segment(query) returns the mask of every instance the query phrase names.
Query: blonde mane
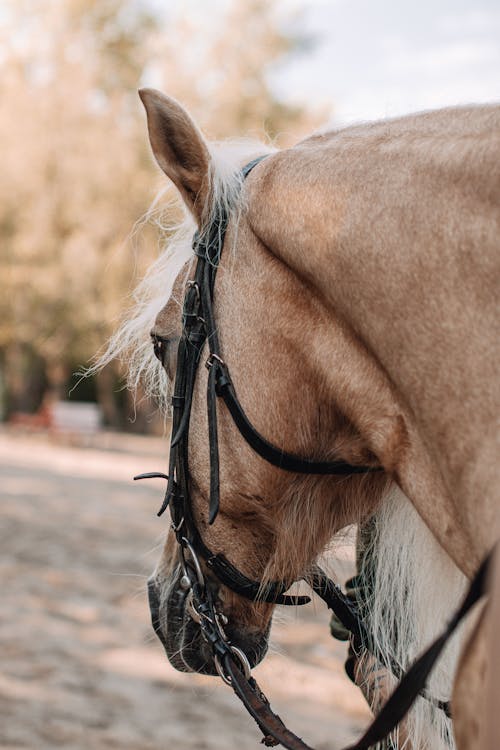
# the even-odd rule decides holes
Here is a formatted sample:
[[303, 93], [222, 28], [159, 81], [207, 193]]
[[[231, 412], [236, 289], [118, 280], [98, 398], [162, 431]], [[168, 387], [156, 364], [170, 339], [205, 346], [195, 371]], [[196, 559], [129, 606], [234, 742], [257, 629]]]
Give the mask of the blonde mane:
[[154, 355], [150, 337], [150, 333], [158, 313], [171, 297], [174, 283], [183, 266], [195, 256], [192, 249], [193, 235], [197, 228], [202, 233], [211, 223], [215, 212], [220, 206], [239, 220], [244, 203], [240, 198], [243, 179], [241, 169], [243, 165], [260, 155], [273, 152], [272, 148], [259, 142], [246, 140], [207, 143], [211, 158], [209, 179], [211, 184], [210, 197], [204, 211], [203, 225], [198, 228], [193, 217], [179, 197], [172, 202], [180, 206], [184, 216], [178, 224], [164, 217], [172, 214], [172, 203], [164, 210], [159, 209], [160, 202], [166, 190], [161, 190], [139, 225], [154, 221], [164, 239], [160, 244], [160, 253], [132, 294], [132, 303], [105, 348], [85, 374], [91, 376], [115, 359], [120, 360], [126, 369], [126, 386], [135, 393], [140, 384], [146, 395], [154, 399], [163, 413], [168, 413], [170, 384], [164, 370]]

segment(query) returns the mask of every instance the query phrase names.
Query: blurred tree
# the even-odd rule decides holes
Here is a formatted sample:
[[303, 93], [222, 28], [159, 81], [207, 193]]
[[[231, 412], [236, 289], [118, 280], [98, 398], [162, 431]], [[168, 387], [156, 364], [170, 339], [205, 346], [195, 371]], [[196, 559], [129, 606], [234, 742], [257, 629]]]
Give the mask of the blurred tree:
[[[4, 293], [0, 297], [0, 365], [12, 408], [33, 407], [34, 382], [43, 383], [64, 398], [71, 369], [85, 362], [102, 346], [119, 316], [131, 287], [157, 251], [152, 230], [141, 231], [141, 257], [133, 252], [126, 237], [153, 197], [156, 179], [136, 90], [142, 76], [161, 71], [164, 90], [185, 102], [210, 136], [275, 134], [287, 130], [299, 135], [318, 123], [319, 118], [282, 103], [268, 86], [267, 70], [296, 48], [299, 40], [280, 32], [277, 1], [233, 0], [211, 13], [211, 4], [186, 2], [164, 19], [136, 0], [4, 0], [0, 22], [0, 98], [0, 138], [3, 154], [0, 187], [0, 271]], [[110, 423], [124, 424], [114, 393], [119, 365], [98, 377], [97, 394]], [[38, 378], [31, 373], [29, 364], [40, 372]]]
[[219, 12], [214, 12], [214, 5], [188, 2], [168, 19], [167, 34], [160, 37], [161, 48], [156, 58], [161, 61], [161, 77], [163, 88], [171, 95], [184, 102], [210, 137], [223, 138], [239, 135], [276, 139], [282, 145], [289, 145], [323, 122], [327, 114], [325, 110], [314, 111], [283, 102], [269, 84], [269, 74], [274, 67], [282, 65], [289, 57], [305, 48], [311, 40], [291, 29], [289, 12], [285, 14], [283, 3], [278, 0], [235, 0], [216, 4]]
[[[0, 121], [0, 136], [6, 158], [0, 190], [0, 269], [7, 293], [0, 300], [0, 345], [3, 349], [6, 387], [17, 395], [12, 406], [19, 408], [32, 406], [19, 381], [20, 350], [33, 350], [44, 359], [49, 385], [59, 397], [64, 397], [68, 375], [76, 363], [86, 362], [108, 336], [111, 323], [119, 314], [123, 297], [130, 284], [134, 260], [120, 251], [135, 218], [141, 215], [151, 196], [152, 173], [136, 104], [135, 84], [144, 66], [147, 43], [154, 26], [153, 18], [142, 12], [133, 13], [121, 0], [32, 0], [28, 1], [7, 3], [2, 32], [3, 62], [0, 90], [3, 106]], [[117, 420], [110, 384], [100, 394], [111, 420]], [[109, 372], [101, 380], [109, 383]]]

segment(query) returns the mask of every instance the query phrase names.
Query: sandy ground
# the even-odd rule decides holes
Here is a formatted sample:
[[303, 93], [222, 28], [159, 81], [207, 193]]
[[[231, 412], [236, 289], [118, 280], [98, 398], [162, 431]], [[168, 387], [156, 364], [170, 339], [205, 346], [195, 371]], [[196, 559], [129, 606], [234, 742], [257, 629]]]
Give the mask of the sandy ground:
[[[169, 665], [150, 627], [145, 591], [145, 580], [155, 561], [167, 521], [154, 516], [161, 499], [161, 484], [132, 483], [131, 476], [141, 471], [164, 470], [166, 445], [163, 440], [103, 434], [86, 447], [69, 445], [67, 441], [0, 431], [1, 518], [0, 527], [0, 643], [0, 748], [99, 750], [114, 748], [137, 750], [219, 750], [259, 748], [260, 735], [228, 688], [215, 678], [176, 673]], [[358, 691], [343, 674], [344, 647], [329, 636], [327, 610], [321, 603], [290, 613], [278, 613], [272, 636], [272, 651], [254, 673], [276, 709], [295, 731], [319, 749], [337, 750], [356, 736], [370, 716]]]

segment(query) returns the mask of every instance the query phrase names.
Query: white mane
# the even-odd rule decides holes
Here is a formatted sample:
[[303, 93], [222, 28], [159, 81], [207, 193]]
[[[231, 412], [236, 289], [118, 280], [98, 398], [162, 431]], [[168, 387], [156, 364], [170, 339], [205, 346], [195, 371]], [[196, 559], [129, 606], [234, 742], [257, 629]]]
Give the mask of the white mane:
[[[169, 382], [163, 369], [153, 353], [150, 334], [157, 315], [171, 296], [174, 281], [185, 263], [195, 257], [192, 248], [192, 238], [197, 227], [193, 216], [182, 203], [183, 216], [181, 223], [165, 222], [158, 208], [159, 202], [166, 191], [162, 189], [140, 224], [153, 220], [166, 240], [161, 245], [158, 257], [132, 294], [133, 303], [107, 344], [106, 348], [86, 374], [92, 375], [116, 358], [124, 364], [127, 374], [126, 384], [134, 393], [140, 384], [147, 395], [154, 398], [164, 413], [168, 408]], [[210, 225], [216, 206], [222, 206], [228, 214], [235, 213], [238, 217], [242, 207], [240, 197], [242, 182], [241, 168], [252, 159], [274, 150], [259, 142], [244, 140], [207, 143], [210, 152], [211, 192], [209, 205], [205, 209], [205, 216], [201, 230]]]
[[[374, 517], [374, 527], [370, 537], [371, 547], [368, 552], [374, 564], [369, 566], [366, 583], [371, 589], [367, 618], [375, 649], [382, 664], [389, 666], [392, 660], [405, 672], [409, 665], [441, 632], [461, 602], [467, 588], [467, 580], [437, 542], [411, 503], [397, 486], [393, 485]], [[425, 699], [419, 698], [403, 722], [410, 738], [405, 741], [395, 738], [398, 750], [447, 750], [455, 747], [451, 721], [444, 712]], [[426, 689], [436, 699], [449, 702], [461, 647], [471, 619], [453, 636], [431, 674]]]

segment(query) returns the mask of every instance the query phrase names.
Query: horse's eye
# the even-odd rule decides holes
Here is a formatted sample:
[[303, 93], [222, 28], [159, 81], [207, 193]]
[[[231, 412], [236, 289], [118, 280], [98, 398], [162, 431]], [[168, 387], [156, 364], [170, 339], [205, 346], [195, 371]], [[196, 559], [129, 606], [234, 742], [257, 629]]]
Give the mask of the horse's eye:
[[152, 338], [154, 354], [163, 366], [164, 362], [164, 359], [166, 346], [164, 341], [158, 337], [153, 335]]
[[177, 361], [177, 350], [179, 342], [179, 337], [173, 333], [166, 336], [162, 336], [152, 333], [151, 338], [154, 353], [164, 369], [168, 378], [173, 381], [175, 376]]

